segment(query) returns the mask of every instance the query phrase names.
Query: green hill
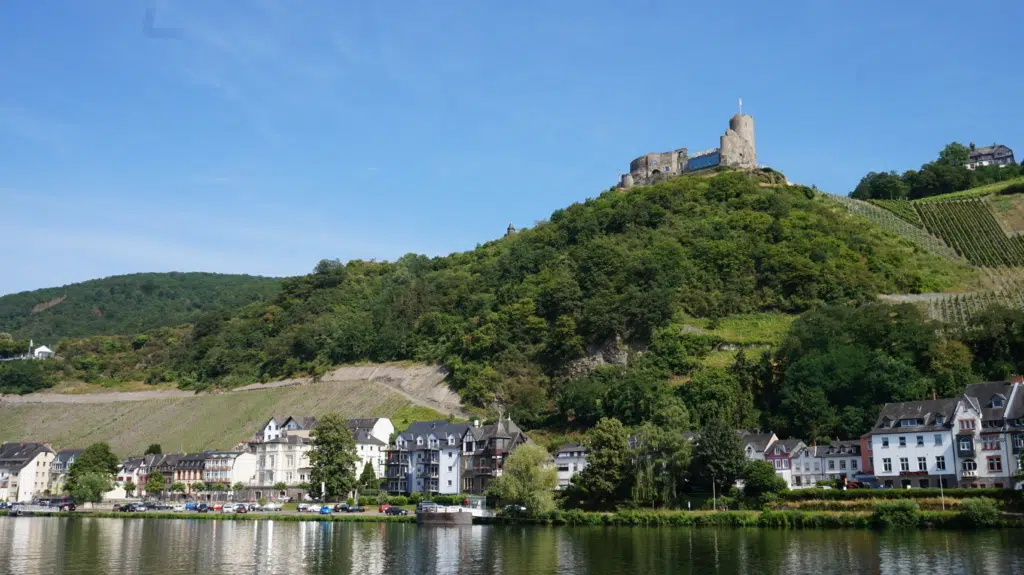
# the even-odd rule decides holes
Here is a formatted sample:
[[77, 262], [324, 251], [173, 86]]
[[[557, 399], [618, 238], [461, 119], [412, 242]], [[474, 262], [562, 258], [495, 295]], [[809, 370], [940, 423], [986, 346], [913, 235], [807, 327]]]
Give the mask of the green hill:
[[134, 334], [155, 328], [192, 322], [206, 312], [236, 309], [251, 302], [262, 300], [276, 293], [280, 285], [280, 279], [241, 275], [172, 272], [168, 273], [145, 273], [111, 277], [63, 286], [0, 296], [0, 332], [10, 333], [15, 339], [32, 339], [54, 346], [60, 338], [99, 335]]

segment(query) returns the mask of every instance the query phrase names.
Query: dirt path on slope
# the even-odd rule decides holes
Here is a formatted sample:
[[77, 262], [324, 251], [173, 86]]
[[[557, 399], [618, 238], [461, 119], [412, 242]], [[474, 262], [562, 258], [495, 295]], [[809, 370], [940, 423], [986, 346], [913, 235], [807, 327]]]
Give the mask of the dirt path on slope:
[[[318, 380], [324, 382], [367, 381], [380, 385], [402, 396], [416, 405], [430, 408], [442, 413], [465, 417], [458, 394], [450, 390], [445, 381], [449, 372], [438, 366], [418, 365], [384, 365], [348, 366], [337, 368]], [[302, 385], [317, 385], [313, 378], [303, 377], [250, 385], [227, 391], [215, 391], [202, 394], [178, 389], [125, 392], [105, 392], [74, 394], [46, 393], [35, 393], [23, 395], [0, 395], [0, 405], [47, 404], [88, 404], [187, 398], [199, 395], [227, 394], [249, 392]]]

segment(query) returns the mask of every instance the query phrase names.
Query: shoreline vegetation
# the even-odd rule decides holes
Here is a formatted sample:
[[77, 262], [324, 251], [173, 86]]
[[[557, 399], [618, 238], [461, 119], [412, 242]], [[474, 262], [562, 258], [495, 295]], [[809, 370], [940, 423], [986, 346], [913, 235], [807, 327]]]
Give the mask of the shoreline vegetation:
[[[790, 511], [666, 511], [630, 510], [614, 512], [557, 511], [533, 517], [498, 516], [473, 519], [475, 524], [490, 525], [646, 527], [715, 527], [787, 529], [875, 529], [898, 528], [965, 530], [984, 528], [1024, 528], [1024, 515], [1001, 513], [995, 521], [979, 525], [959, 511], [920, 511], [912, 520], [890, 524], [876, 512]], [[59, 512], [46, 515], [68, 518], [149, 519], [180, 519], [210, 521], [272, 521], [295, 522], [303, 521], [407, 524], [416, 522], [415, 516], [284, 514], [206, 514], [171, 512], [131, 514], [97, 511]], [[8, 515], [6, 511], [1, 511], [0, 518]]]

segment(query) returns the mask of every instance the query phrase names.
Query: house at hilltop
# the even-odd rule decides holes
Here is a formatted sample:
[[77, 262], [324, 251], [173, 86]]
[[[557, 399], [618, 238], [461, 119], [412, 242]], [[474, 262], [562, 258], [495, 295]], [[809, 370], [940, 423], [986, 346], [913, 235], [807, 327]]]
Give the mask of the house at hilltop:
[[969, 159], [966, 167], [971, 170], [985, 166], [994, 165], [999, 167], [1015, 164], [1015, 160], [1013, 150], [1006, 146], [1001, 144], [996, 144], [979, 148], [971, 141], [969, 148]]

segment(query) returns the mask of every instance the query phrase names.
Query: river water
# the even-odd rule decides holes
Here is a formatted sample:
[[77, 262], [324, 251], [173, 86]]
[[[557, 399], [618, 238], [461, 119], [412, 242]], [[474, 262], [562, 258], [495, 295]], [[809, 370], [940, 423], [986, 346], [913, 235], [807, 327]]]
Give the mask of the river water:
[[1024, 574], [1024, 531], [874, 533], [869, 531], [648, 528], [474, 526], [459, 528], [418, 527], [412, 524], [73, 518], [0, 518], [0, 573], [21, 575], [92, 574], [353, 574], [364, 575], [414, 573], [460, 574], [700, 574], [724, 573], [797, 575], [806, 573], [879, 574]]

